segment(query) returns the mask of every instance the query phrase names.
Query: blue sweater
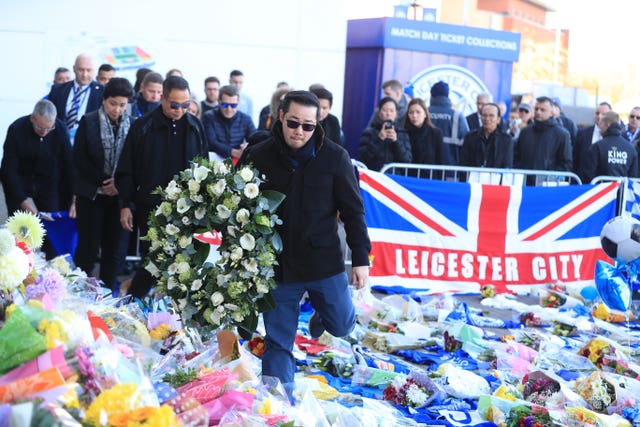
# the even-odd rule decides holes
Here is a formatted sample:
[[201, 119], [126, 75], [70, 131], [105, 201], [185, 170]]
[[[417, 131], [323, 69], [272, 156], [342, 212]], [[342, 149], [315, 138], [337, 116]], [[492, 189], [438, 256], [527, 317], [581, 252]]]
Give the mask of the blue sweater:
[[204, 127], [208, 150], [216, 152], [220, 156], [225, 158], [231, 156], [231, 148], [237, 148], [254, 133], [256, 129], [252, 121], [251, 117], [239, 111], [230, 119], [224, 118], [217, 107], [212, 110], [206, 111], [202, 116], [202, 123]]

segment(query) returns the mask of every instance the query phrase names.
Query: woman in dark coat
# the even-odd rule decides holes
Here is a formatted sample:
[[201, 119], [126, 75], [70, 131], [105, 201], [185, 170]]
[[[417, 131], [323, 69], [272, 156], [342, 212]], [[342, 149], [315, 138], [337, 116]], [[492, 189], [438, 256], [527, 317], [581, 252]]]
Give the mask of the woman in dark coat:
[[101, 108], [85, 115], [81, 120], [75, 138], [73, 153], [74, 166], [77, 174], [74, 189], [76, 196], [78, 243], [74, 258], [76, 265], [90, 275], [92, 271], [100, 250], [100, 277], [105, 287], [112, 288], [115, 282], [118, 267], [126, 255], [121, 248], [121, 240], [127, 237], [120, 224], [120, 208], [118, 202], [118, 192], [114, 183], [114, 175], [119, 157], [132, 120], [125, 112], [132, 90], [129, 80], [122, 78], [112, 78], [105, 86]]
[[444, 146], [442, 133], [439, 128], [435, 127], [431, 121], [428, 108], [423, 100], [419, 98], [414, 98], [409, 102], [404, 126], [408, 133], [410, 141], [412, 154], [412, 163], [419, 164], [427, 164], [442, 165], [449, 164], [448, 153]]

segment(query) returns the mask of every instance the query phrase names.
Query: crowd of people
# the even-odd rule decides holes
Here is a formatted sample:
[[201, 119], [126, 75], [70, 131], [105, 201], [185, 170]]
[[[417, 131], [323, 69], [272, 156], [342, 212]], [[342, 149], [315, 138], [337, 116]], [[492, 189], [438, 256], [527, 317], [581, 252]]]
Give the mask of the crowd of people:
[[519, 104], [513, 118], [509, 119], [503, 102], [493, 103], [491, 94], [482, 93], [477, 96], [477, 111], [465, 117], [451, 105], [448, 83], [440, 81], [431, 86], [429, 107], [421, 98], [412, 99], [399, 81], [391, 80], [382, 85], [385, 95], [360, 139], [358, 147], [359, 159], [369, 168], [377, 170], [390, 162], [462, 166], [575, 172], [585, 184], [597, 176], [617, 176], [638, 177], [638, 142], [640, 138], [640, 107], [634, 107], [629, 115], [629, 123], [625, 125], [609, 103], [603, 102], [596, 107], [593, 125], [579, 130], [573, 121], [563, 113], [560, 100], [544, 96], [537, 97], [533, 106], [527, 102]]

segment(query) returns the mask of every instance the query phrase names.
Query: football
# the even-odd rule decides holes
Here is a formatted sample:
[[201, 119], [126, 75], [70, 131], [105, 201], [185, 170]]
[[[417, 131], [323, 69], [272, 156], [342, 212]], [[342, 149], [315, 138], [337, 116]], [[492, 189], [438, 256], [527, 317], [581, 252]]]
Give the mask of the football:
[[609, 257], [623, 263], [627, 263], [640, 258], [640, 221], [628, 216], [617, 216], [608, 221], [602, 229], [600, 237], [603, 250]]

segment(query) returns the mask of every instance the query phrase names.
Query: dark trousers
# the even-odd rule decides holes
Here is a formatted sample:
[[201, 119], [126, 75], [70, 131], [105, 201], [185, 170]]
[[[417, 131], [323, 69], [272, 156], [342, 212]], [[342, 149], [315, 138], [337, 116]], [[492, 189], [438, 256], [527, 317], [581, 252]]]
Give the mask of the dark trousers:
[[105, 287], [112, 288], [116, 280], [118, 266], [122, 264], [126, 255], [121, 249], [120, 243], [126, 231], [120, 226], [120, 210], [117, 197], [98, 195], [93, 200], [79, 195], [76, 200], [78, 243], [74, 258], [76, 265], [90, 275], [98, 256], [98, 250], [100, 250], [100, 272], [99, 277], [104, 283]]
[[[148, 252], [150, 245], [149, 241], [140, 241], [140, 252], [141, 262], [132, 279], [131, 285], [129, 288], [129, 294], [135, 297], [142, 298], [147, 295], [156, 282], [152, 275], [145, 269], [147, 262], [146, 256]], [[149, 232], [148, 219], [150, 211], [147, 209], [139, 209], [134, 214], [140, 233], [140, 237], [144, 237]]]

